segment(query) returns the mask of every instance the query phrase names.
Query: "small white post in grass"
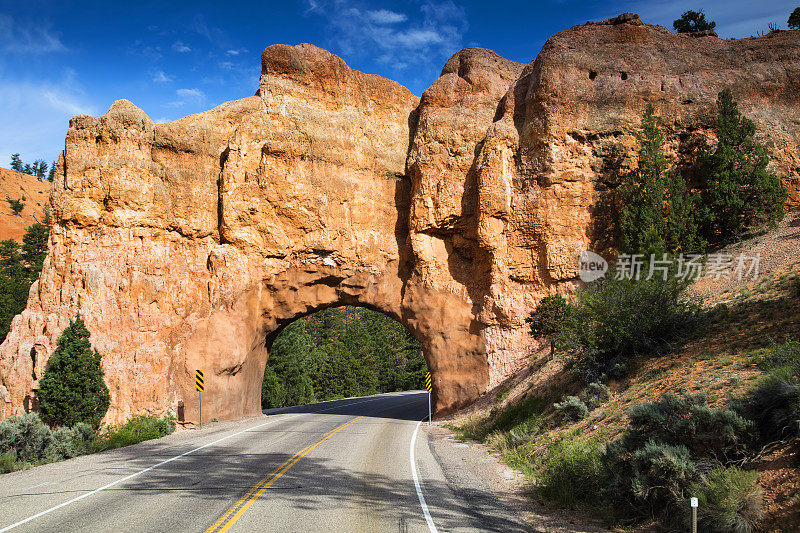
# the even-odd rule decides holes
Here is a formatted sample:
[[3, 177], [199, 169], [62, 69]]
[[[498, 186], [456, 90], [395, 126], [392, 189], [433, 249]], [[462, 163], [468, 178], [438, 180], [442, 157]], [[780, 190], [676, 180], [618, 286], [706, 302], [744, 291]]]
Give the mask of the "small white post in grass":
[[690, 497], [690, 504], [692, 511], [692, 533], [697, 533], [697, 511], [699, 503], [697, 497]]

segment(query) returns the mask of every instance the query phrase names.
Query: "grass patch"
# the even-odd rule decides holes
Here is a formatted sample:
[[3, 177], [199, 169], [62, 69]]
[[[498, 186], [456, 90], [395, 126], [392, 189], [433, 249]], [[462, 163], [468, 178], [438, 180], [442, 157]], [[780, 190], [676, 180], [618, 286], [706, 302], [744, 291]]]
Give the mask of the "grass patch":
[[11, 472], [25, 468], [25, 463], [17, 461], [17, 456], [15, 452], [12, 451], [0, 454], [0, 474]]
[[540, 415], [548, 403], [546, 399], [535, 396], [528, 396], [519, 403], [500, 409], [496, 408], [492, 410], [488, 417], [480, 417], [476, 416], [465, 421], [456, 430], [461, 437], [484, 442], [491, 433], [499, 431], [506, 431], [519, 426], [528, 419], [535, 418]]
[[140, 415], [131, 419], [121, 426], [112, 426], [98, 436], [92, 445], [92, 451], [97, 452], [127, 446], [148, 440], [159, 438], [171, 434], [175, 429], [175, 419], [171, 416], [166, 416], [162, 418], [158, 418], [148, 415]]
[[508, 396], [513, 388], [511, 383], [500, 388], [495, 398], [495, 403], [502, 403]]
[[699, 500], [699, 520], [702, 530], [713, 532], [740, 532], [745, 533], [754, 531], [764, 515], [762, 502], [763, 492], [758, 483], [758, 472], [741, 470], [735, 467], [714, 469], [704, 482], [693, 486], [691, 492], [697, 495]]
[[566, 439], [557, 442], [550, 447], [538, 473], [539, 481], [539, 493], [544, 497], [564, 505], [573, 507], [579, 504], [590, 504], [598, 502], [601, 496], [598, 488], [606, 485], [606, 472], [602, 462], [601, 446], [596, 442], [583, 440]]

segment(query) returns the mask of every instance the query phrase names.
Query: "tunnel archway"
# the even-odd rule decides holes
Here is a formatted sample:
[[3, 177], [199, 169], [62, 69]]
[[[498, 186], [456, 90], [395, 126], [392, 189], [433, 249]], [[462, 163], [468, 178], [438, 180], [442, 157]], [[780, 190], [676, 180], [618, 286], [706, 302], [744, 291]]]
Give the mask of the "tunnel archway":
[[326, 308], [295, 320], [267, 337], [267, 350], [269, 355], [262, 385], [261, 404], [262, 409], [274, 409], [353, 397], [412, 390], [423, 390], [428, 369], [421, 347], [410, 331], [397, 321], [381, 313], [363, 307], [340, 306]]
[[[264, 372], [269, 356], [268, 347], [288, 324], [326, 309], [343, 306], [361, 307], [384, 314], [402, 324], [418, 342], [432, 376], [434, 411], [441, 414], [462, 406], [480, 395], [488, 381], [488, 367], [481, 338], [471, 327], [474, 319], [468, 306], [455, 296], [431, 291], [419, 291], [417, 287], [404, 284], [393, 261], [381, 275], [335, 267], [319, 262], [291, 268], [260, 283], [240, 296], [230, 305], [217, 308], [205, 323], [196, 325], [187, 346], [187, 361], [180, 384], [185, 404], [186, 421], [196, 420], [199, 414], [199, 402], [194, 391], [193, 371], [200, 367], [206, 374], [206, 391], [204, 395], [204, 416], [224, 418], [258, 414], [261, 410], [261, 389]], [[229, 347], [223, 355], [215, 349], [219, 346]]]

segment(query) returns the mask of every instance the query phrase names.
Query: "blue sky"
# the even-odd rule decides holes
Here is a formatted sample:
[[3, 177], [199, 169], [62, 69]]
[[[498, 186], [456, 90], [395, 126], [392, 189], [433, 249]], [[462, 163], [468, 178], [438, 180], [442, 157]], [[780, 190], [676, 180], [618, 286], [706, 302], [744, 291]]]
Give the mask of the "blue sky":
[[589, 20], [602, 20], [626, 11], [638, 13], [645, 22], [667, 26], [685, 10], [703, 8], [710, 19], [715, 20], [720, 37], [745, 37], [765, 30], [771, 21], [784, 28], [790, 12], [800, 4], [800, 0], [773, 0], [755, 3], [751, 0], [663, 1], [655, 0], [605, 1], [565, 0], [484, 2], [451, 0], [426, 0], [387, 2], [348, 0], [285, 0], [281, 2], [175, 2], [171, 1], [109, 2], [22, 0], [0, 0], [0, 166], [9, 167], [10, 154], [18, 151], [26, 162], [41, 158], [52, 162], [62, 148], [70, 116], [78, 114], [102, 115], [115, 99], [128, 98], [157, 121], [173, 120], [255, 92], [260, 71], [260, 53], [268, 44], [309, 42], [328, 49], [340, 56], [353, 68], [397, 80], [418, 95], [435, 80], [447, 58], [462, 47], [475, 46], [490, 48], [507, 58], [522, 62], [532, 61], [549, 35]]

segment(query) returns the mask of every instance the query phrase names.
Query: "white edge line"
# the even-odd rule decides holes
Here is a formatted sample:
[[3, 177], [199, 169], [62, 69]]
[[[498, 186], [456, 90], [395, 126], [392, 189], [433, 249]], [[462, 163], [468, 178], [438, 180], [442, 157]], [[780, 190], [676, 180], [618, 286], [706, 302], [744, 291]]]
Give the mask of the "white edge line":
[[411, 439], [410, 446], [410, 465], [414, 483], [417, 495], [430, 532], [433, 533], [437, 533], [437, 529], [431, 516], [423, 494], [421, 488], [417, 472], [415, 457], [415, 443], [418, 431], [422, 421], [419, 421], [416, 426]]
[[[117, 480], [36, 514], [13, 524], [0, 529], [0, 533], [4, 533], [22, 525], [59, 509], [131, 479], [178, 459], [194, 453], [205, 448], [215, 445], [230, 438], [240, 435], [249, 431], [269, 425], [279, 421], [283, 421], [289, 418], [294, 418], [303, 414], [315, 414], [358, 403], [366, 403], [380, 399], [381, 398], [365, 400], [335, 406], [327, 409], [309, 413], [289, 413], [289, 416], [277, 419], [271, 420], [226, 436], [219, 439], [170, 458], [137, 472]], [[424, 502], [417, 482], [418, 492], [424, 507]]]

